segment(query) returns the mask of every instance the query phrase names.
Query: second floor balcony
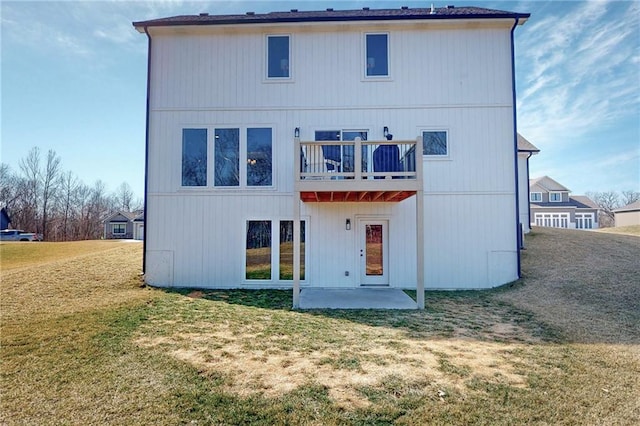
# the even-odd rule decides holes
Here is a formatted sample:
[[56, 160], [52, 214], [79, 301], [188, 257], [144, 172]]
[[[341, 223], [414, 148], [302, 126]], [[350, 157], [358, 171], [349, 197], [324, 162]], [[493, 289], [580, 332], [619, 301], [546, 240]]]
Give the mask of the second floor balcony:
[[297, 137], [294, 141], [295, 157], [295, 188], [304, 202], [396, 202], [404, 200], [422, 189], [422, 141], [420, 137], [415, 140], [386, 141], [364, 141], [358, 138], [352, 141], [300, 141]]

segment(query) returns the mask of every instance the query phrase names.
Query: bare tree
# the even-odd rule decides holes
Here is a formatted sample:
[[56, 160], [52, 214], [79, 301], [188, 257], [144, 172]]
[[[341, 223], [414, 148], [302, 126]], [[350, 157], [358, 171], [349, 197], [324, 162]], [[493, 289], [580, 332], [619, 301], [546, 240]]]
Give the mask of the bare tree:
[[24, 182], [24, 195], [21, 214], [22, 218], [21, 226], [32, 231], [38, 231], [38, 207], [40, 183], [40, 151], [38, 147], [33, 147], [29, 152], [26, 158], [22, 159], [19, 164], [21, 170], [23, 174]]
[[631, 204], [639, 200], [640, 200], [640, 191], [626, 190], [621, 192], [622, 196], [622, 200], [621, 205], [624, 206]]
[[588, 192], [587, 195], [590, 198], [600, 207], [601, 211], [600, 218], [599, 216], [600, 227], [611, 227], [614, 223], [614, 215], [613, 210], [620, 206], [620, 201], [618, 193], [614, 191], [605, 191], [603, 192]]
[[45, 240], [48, 238], [47, 232], [48, 218], [50, 202], [57, 189], [59, 182], [58, 178], [60, 173], [60, 157], [52, 150], [48, 150], [47, 157], [44, 173], [42, 173], [42, 224], [41, 231]]
[[119, 208], [126, 211], [131, 211], [132, 201], [133, 203], [134, 194], [130, 186], [127, 182], [123, 182], [117, 189], [115, 194], [115, 198]]

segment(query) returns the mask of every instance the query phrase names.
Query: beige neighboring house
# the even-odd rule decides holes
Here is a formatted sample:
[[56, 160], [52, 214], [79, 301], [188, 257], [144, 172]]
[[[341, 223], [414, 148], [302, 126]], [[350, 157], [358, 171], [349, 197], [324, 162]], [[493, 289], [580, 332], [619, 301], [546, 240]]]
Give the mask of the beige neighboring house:
[[640, 200], [632, 203], [614, 210], [613, 210], [615, 222], [615, 227], [629, 226], [636, 225], [640, 225]]
[[597, 229], [599, 208], [592, 200], [585, 196], [571, 196], [568, 188], [547, 176], [544, 176], [530, 180], [529, 189], [531, 222], [532, 226], [550, 227], [576, 229]]

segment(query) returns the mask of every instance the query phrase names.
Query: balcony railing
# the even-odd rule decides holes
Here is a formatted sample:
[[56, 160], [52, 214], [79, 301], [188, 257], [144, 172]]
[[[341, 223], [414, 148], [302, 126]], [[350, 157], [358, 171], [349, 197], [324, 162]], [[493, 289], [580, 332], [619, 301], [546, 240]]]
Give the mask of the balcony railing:
[[358, 139], [351, 141], [301, 141], [296, 137], [294, 144], [295, 153], [296, 187], [299, 191], [331, 192], [342, 191], [415, 191], [422, 188], [422, 142], [420, 137], [415, 140], [387, 141], [365, 141]]

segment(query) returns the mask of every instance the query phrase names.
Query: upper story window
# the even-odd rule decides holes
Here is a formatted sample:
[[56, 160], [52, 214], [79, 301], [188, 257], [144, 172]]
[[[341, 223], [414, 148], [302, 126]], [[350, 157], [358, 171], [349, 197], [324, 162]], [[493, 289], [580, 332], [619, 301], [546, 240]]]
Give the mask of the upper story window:
[[182, 186], [207, 186], [207, 129], [183, 129], [182, 136]]
[[540, 192], [531, 192], [530, 195], [530, 201], [533, 202], [542, 202], [542, 193]]
[[366, 77], [389, 77], [389, 35], [385, 33], [379, 34], [365, 34], [365, 73]]
[[561, 202], [562, 200], [562, 193], [560, 192], [550, 192], [549, 195], [549, 201], [552, 202]]
[[449, 155], [448, 138], [448, 132], [444, 130], [431, 130], [422, 132], [423, 142], [423, 155], [428, 156], [438, 156], [445, 157]]
[[[212, 185], [216, 187], [262, 187], [273, 186], [273, 144], [271, 128], [252, 128], [213, 128], [213, 141], [210, 146], [207, 137], [207, 129], [183, 129], [182, 162], [182, 186], [187, 187], [195, 186], [203, 187]], [[207, 163], [213, 169], [213, 179], [207, 177]], [[247, 161], [240, 161], [243, 157]]]
[[271, 35], [267, 37], [267, 79], [287, 79], [291, 77], [290, 70], [290, 36], [286, 35]]

